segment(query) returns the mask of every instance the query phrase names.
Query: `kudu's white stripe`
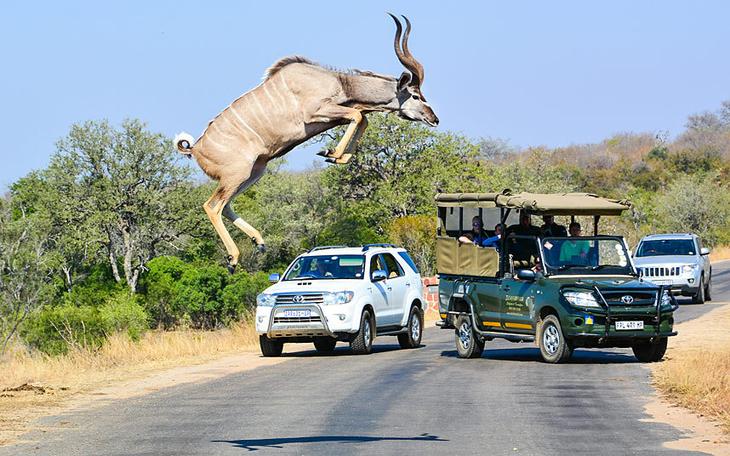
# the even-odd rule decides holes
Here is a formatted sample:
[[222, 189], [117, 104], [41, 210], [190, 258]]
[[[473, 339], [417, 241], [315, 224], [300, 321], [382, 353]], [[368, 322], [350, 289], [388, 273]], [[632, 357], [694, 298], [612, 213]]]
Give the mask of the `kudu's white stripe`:
[[246, 122], [242, 117], [238, 114], [236, 109], [232, 107], [231, 111], [238, 121], [248, 130], [252, 133], [261, 141], [262, 145], [266, 146], [266, 144], [259, 134], [252, 128]]

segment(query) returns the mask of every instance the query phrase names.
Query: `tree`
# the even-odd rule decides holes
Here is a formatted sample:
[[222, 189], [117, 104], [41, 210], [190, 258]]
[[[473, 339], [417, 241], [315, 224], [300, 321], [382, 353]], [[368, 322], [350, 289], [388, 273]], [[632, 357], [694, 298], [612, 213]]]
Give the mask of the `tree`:
[[28, 215], [22, 205], [13, 208], [9, 199], [3, 197], [0, 201], [0, 354], [4, 352], [20, 327], [31, 313], [50, 300], [55, 293], [51, 281], [52, 271], [49, 266], [49, 258], [47, 240], [44, 234], [44, 227], [39, 221]]
[[[178, 158], [169, 141], [161, 135], [146, 131], [144, 124], [136, 120], [123, 121], [120, 129], [114, 129], [105, 121], [74, 125], [67, 137], [58, 142], [57, 149], [45, 174], [48, 184], [54, 191], [54, 208], [58, 208], [66, 237], [77, 239], [98, 255], [103, 252], [117, 282], [124, 281], [132, 292], [136, 291], [138, 280], [148, 260], [175, 247], [175, 243], [189, 228], [185, 214], [199, 209], [199, 205], [185, 196], [192, 189], [188, 179], [190, 170], [177, 163]], [[118, 271], [121, 262], [122, 272]]]

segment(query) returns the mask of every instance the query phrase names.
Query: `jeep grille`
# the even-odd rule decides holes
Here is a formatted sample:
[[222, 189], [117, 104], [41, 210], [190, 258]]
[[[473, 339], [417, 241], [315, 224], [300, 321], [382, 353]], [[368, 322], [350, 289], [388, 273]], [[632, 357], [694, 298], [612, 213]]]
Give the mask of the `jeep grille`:
[[681, 272], [681, 268], [678, 266], [674, 267], [647, 267], [639, 268], [640, 275], [647, 277], [658, 277], [679, 276]]
[[282, 294], [276, 296], [276, 304], [291, 304], [295, 305], [300, 304], [319, 304], [323, 303], [323, 295], [320, 293], [316, 294], [308, 293], [293, 293], [291, 294]]

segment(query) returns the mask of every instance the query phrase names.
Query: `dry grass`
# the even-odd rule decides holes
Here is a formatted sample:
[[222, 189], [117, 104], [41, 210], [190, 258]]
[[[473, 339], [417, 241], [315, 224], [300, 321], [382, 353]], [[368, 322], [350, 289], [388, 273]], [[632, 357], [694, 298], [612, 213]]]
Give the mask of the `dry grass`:
[[718, 246], [712, 249], [712, 251], [709, 256], [711, 261], [712, 262], [730, 259], [730, 246]]
[[679, 335], [671, 340], [665, 361], [654, 365], [654, 380], [657, 387], [671, 402], [685, 407], [705, 416], [718, 420], [726, 434], [730, 434], [730, 330], [730, 306], [725, 306], [698, 319], [678, 325]]

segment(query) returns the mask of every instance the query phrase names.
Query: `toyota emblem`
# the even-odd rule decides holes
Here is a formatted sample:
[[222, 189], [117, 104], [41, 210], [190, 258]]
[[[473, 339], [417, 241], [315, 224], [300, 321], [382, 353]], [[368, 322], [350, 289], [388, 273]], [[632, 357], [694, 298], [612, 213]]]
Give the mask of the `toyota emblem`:
[[293, 302], [300, 303], [304, 302], [304, 296], [300, 295], [297, 295], [292, 298], [292, 300]]
[[629, 295], [625, 295], [621, 297], [621, 301], [622, 303], [627, 305], [632, 304], [634, 300], [633, 296]]

